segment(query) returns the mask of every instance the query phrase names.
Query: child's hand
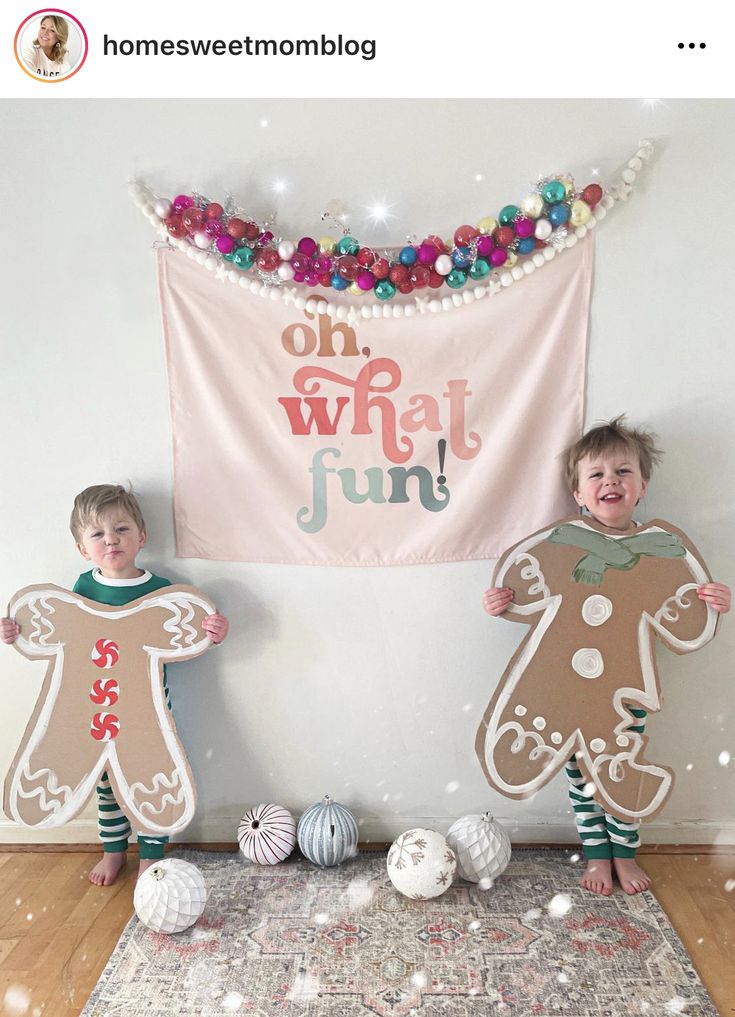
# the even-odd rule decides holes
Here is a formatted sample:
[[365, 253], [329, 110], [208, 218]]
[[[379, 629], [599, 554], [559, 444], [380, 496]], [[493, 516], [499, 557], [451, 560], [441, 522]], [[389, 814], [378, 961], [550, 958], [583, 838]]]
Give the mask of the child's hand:
[[730, 611], [731, 605], [731, 590], [727, 585], [718, 583], [708, 583], [698, 587], [698, 596], [702, 599], [718, 613], [724, 614]]
[[0, 621], [0, 638], [3, 643], [10, 644], [14, 643], [20, 634], [20, 628], [17, 623], [8, 618], [2, 618]]
[[483, 606], [486, 612], [492, 616], [500, 615], [506, 611], [513, 599], [514, 595], [512, 590], [508, 588], [489, 588], [483, 595]]
[[228, 633], [229, 623], [225, 616], [218, 614], [212, 614], [204, 618], [202, 622], [202, 627], [210, 638], [213, 644], [217, 645], [224, 641]]

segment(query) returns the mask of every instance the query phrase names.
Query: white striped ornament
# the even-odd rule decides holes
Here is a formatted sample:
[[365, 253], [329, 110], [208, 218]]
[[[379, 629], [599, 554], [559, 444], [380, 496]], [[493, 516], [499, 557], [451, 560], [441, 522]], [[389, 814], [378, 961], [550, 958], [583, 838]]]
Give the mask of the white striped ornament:
[[327, 867], [339, 865], [347, 858], [357, 854], [358, 831], [356, 822], [351, 812], [341, 804], [334, 801], [329, 795], [325, 795], [321, 802], [310, 807], [301, 818], [298, 825], [297, 833], [299, 848], [307, 859], [318, 866]]
[[277, 864], [289, 856], [293, 850], [296, 842], [296, 824], [288, 810], [278, 804], [261, 804], [245, 813], [238, 827], [238, 839], [240, 850], [250, 861], [264, 865], [272, 865]]

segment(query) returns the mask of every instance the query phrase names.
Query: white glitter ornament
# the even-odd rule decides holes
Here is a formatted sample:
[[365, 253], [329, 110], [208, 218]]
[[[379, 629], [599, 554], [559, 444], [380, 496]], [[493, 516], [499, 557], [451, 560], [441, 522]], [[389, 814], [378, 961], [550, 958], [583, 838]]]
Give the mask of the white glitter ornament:
[[485, 879], [494, 880], [504, 871], [510, 861], [511, 847], [509, 836], [503, 827], [495, 821], [489, 812], [482, 815], [467, 815], [456, 821], [450, 828], [447, 835], [447, 842], [457, 857], [457, 872], [460, 877], [476, 884]]
[[134, 905], [137, 916], [141, 922], [154, 932], [170, 934], [183, 931], [195, 923], [204, 911], [208, 893], [202, 874], [195, 865], [176, 858], [165, 858], [152, 865], [139, 877], [134, 894]]
[[437, 897], [446, 891], [451, 884], [456, 870], [456, 857], [444, 837], [436, 831], [421, 829], [413, 829], [405, 832], [392, 844], [387, 857], [387, 871], [392, 883], [400, 893], [417, 901]]
[[238, 840], [240, 849], [247, 859], [255, 863], [271, 865], [281, 862], [291, 854], [296, 842], [296, 824], [290, 813], [282, 806], [274, 804], [261, 804], [245, 813], [238, 827]]

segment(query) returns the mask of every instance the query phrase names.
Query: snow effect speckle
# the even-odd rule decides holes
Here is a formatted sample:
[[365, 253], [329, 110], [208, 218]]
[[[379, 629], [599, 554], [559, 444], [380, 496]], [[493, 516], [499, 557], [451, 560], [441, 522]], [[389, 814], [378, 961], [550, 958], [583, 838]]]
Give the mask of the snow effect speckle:
[[722, 767], [728, 766], [731, 760], [731, 755], [728, 751], [724, 750], [718, 755], [718, 762]]
[[314, 920], [316, 925], [323, 925], [327, 923], [329, 919], [328, 914], [324, 913], [319, 913], [314, 916]]
[[455, 780], [456, 781], [451, 781], [446, 785], [445, 790], [448, 793], [452, 793], [457, 791], [460, 786], [460, 782]]
[[735, 879], [729, 879], [725, 882], [724, 887], [725, 891], [729, 893], [735, 890]]
[[428, 978], [425, 971], [416, 971], [411, 977], [411, 983], [418, 988], [424, 988], [428, 983]]
[[679, 996], [675, 996], [666, 1002], [665, 1006], [665, 1010], [670, 1013], [683, 1013], [687, 1005], [687, 1001]]
[[237, 1010], [245, 1001], [243, 996], [236, 992], [228, 992], [222, 1000], [222, 1005], [226, 1010], [233, 1011]]
[[20, 984], [10, 984], [6, 990], [3, 1001], [4, 1008], [3, 1013], [10, 1017], [20, 1017], [28, 1010], [30, 1003], [30, 994], [26, 987]]
[[570, 911], [573, 905], [571, 897], [567, 894], [556, 894], [549, 902], [546, 906], [547, 910], [552, 917], [562, 917]]
[[476, 920], [469, 923], [468, 928], [471, 931], [478, 931], [481, 927], [481, 923]]

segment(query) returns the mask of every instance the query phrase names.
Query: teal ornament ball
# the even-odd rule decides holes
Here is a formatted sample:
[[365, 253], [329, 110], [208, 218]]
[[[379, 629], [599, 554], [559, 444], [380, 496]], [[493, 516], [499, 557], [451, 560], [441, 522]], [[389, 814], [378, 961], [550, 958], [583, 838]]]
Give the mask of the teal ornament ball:
[[473, 280], [478, 280], [487, 276], [490, 271], [490, 266], [487, 260], [483, 258], [477, 258], [470, 268], [468, 273]]
[[254, 251], [248, 247], [236, 248], [232, 255], [232, 262], [237, 268], [245, 270], [251, 268], [254, 262]]
[[516, 206], [511, 204], [502, 208], [498, 216], [498, 220], [501, 225], [506, 226], [512, 225], [515, 219], [520, 215], [520, 209]]
[[467, 278], [467, 274], [460, 269], [456, 268], [450, 272], [446, 279], [447, 283], [451, 288], [457, 289], [465, 285]]
[[545, 184], [542, 189], [542, 196], [547, 204], [552, 205], [562, 201], [566, 195], [566, 189], [563, 183], [557, 180], [552, 180]]
[[396, 289], [393, 283], [388, 279], [382, 279], [377, 282], [374, 289], [375, 294], [377, 298], [384, 301], [391, 299], [395, 296]]
[[358, 831], [355, 819], [349, 810], [339, 803], [335, 802], [329, 795], [325, 795], [321, 802], [310, 807], [302, 816], [297, 827], [297, 838], [299, 847], [303, 855], [314, 864], [323, 867], [332, 867], [340, 864], [357, 853]]
[[359, 250], [359, 244], [357, 240], [350, 236], [342, 237], [337, 244], [337, 250], [340, 255], [356, 255]]

